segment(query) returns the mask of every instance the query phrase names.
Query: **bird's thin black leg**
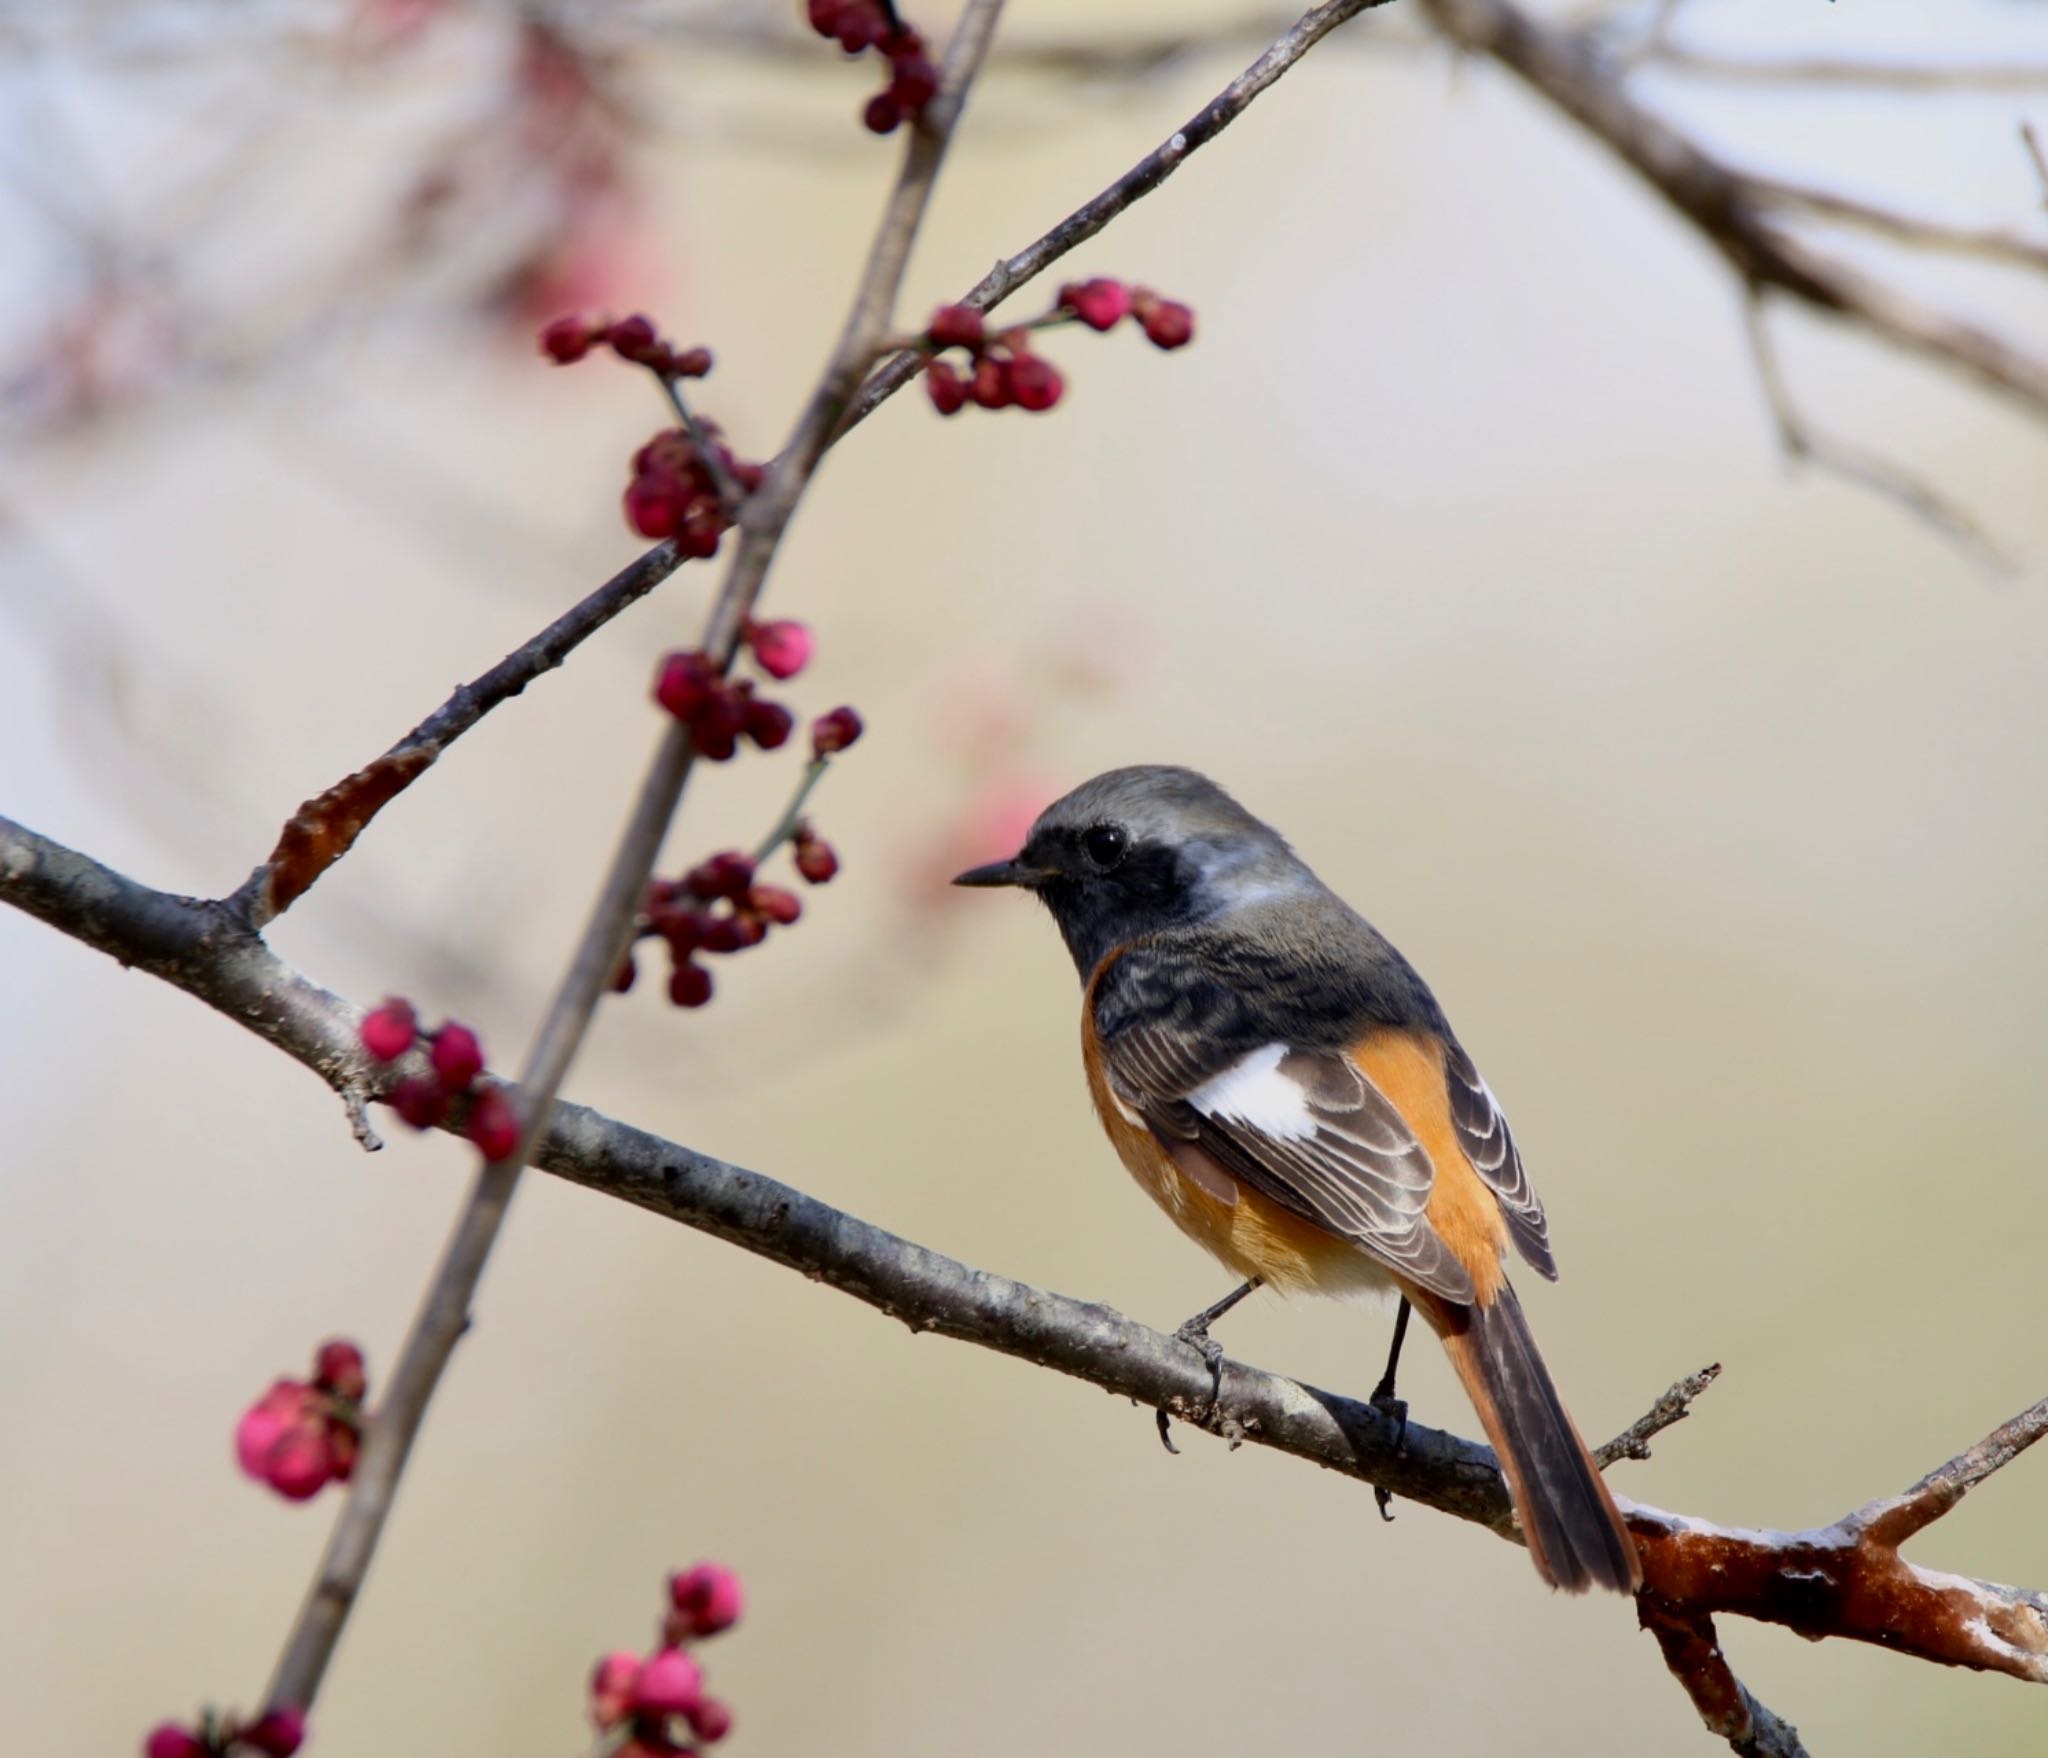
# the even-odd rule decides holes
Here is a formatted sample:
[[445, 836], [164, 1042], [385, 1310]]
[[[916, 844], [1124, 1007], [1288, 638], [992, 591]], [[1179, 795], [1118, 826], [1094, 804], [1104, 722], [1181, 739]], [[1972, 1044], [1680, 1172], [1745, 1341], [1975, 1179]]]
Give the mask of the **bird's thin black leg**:
[[[1211, 1404], [1212, 1410], [1220, 1398], [1224, 1350], [1209, 1334], [1210, 1325], [1228, 1313], [1263, 1285], [1263, 1279], [1256, 1277], [1247, 1281], [1219, 1300], [1184, 1322], [1174, 1333], [1176, 1339], [1196, 1349], [1210, 1369], [1212, 1378]], [[1177, 1454], [1179, 1450], [1170, 1439], [1168, 1414], [1162, 1409], [1156, 1413], [1160, 1438], [1167, 1451]]]
[[[1411, 1312], [1411, 1302], [1404, 1296], [1400, 1301], [1385, 1371], [1370, 1397], [1370, 1403], [1393, 1418], [1397, 1424], [1396, 1451], [1404, 1444], [1408, 1415], [1407, 1403], [1395, 1395], [1397, 1370]], [[1377, 1506], [1383, 1520], [1391, 1521], [1391, 1492], [1375, 1485], [1374, 1492]]]

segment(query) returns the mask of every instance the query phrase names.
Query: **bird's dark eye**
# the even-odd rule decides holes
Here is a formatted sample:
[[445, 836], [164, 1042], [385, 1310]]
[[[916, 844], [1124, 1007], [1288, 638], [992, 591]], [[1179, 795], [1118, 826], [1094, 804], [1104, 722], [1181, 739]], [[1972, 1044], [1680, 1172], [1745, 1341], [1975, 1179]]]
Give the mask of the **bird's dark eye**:
[[1118, 865], [1126, 854], [1127, 836], [1121, 828], [1112, 824], [1102, 824], [1091, 828], [1083, 833], [1081, 840], [1083, 849], [1090, 862], [1099, 869], [1106, 871]]

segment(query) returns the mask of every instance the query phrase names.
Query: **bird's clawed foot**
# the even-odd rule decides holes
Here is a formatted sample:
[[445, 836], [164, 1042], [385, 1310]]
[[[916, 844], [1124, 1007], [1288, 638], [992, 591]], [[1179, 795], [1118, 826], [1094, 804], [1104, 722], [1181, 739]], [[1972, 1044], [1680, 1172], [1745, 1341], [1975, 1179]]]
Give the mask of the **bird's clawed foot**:
[[[1396, 1422], [1395, 1450], [1397, 1454], [1404, 1448], [1408, 1419], [1408, 1404], [1395, 1394], [1396, 1376], [1411, 1310], [1410, 1302], [1404, 1297], [1398, 1309], [1390, 1352], [1384, 1373], [1370, 1396], [1369, 1403]], [[1375, 1484], [1373, 1493], [1382, 1520], [1391, 1522], [1391, 1492]]]
[[[1225, 1351], [1209, 1333], [1209, 1327], [1263, 1285], [1263, 1278], [1253, 1278], [1181, 1324], [1173, 1334], [1176, 1340], [1194, 1348], [1202, 1357], [1211, 1374], [1210, 1415], [1214, 1415], [1220, 1400]], [[1170, 1418], [1162, 1408], [1156, 1413], [1160, 1439], [1168, 1452], [1177, 1455], [1179, 1451], [1170, 1438]]]

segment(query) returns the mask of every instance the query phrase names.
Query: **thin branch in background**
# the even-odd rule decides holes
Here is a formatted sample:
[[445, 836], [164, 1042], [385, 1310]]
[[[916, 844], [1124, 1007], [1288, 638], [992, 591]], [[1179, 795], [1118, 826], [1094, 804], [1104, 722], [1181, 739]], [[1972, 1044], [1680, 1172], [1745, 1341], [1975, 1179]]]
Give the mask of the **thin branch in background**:
[[713, 480], [721, 509], [728, 520], [736, 520], [745, 503], [746, 493], [727, 465], [723, 451], [711, 441], [682, 391], [680, 378], [658, 370], [655, 376], [680, 423]]
[[1721, 1364], [1714, 1363], [1678, 1381], [1665, 1392], [1645, 1414], [1594, 1453], [1595, 1462], [1604, 1470], [1619, 1459], [1646, 1460], [1651, 1456], [1650, 1439], [1689, 1416], [1691, 1404], [1722, 1374]]
[[2048, 270], [2048, 240], [2036, 239], [2005, 229], [1961, 226], [1942, 220], [1907, 214], [1836, 193], [1759, 174], [1749, 174], [1746, 179], [1757, 200], [1763, 204], [1789, 206], [1864, 229], [1911, 247]]
[[2003, 62], [1953, 63], [1795, 56], [1779, 57], [1695, 48], [1666, 41], [1648, 60], [1661, 70], [1732, 83], [1795, 87], [1847, 87], [1921, 94], [1965, 92], [2002, 93], [2048, 89], [2048, 63]]
[[[348, 1493], [314, 1582], [281, 1654], [264, 1699], [272, 1708], [310, 1709], [374, 1555], [420, 1424], [469, 1317], [471, 1303], [528, 1159], [548, 1131], [562, 1082], [626, 949], [650, 872], [693, 767], [694, 747], [686, 725], [675, 720], [665, 729], [572, 959], [528, 1053], [519, 1085], [521, 1127], [514, 1151], [481, 1167], [371, 1421]], [[939, 91], [914, 129], [870, 251], [845, 329], [797, 426], [758, 494], [742, 508], [741, 539], [708, 621], [704, 646], [722, 669], [729, 666], [789, 519], [878, 339], [887, 329], [910, 251], [968, 89], [988, 49], [1003, 0], [969, 0], [947, 49]]]
[[1807, 463], [1890, 500], [1949, 540], [1985, 574], [2009, 577], [2016, 565], [1972, 515], [1910, 472], [1870, 452], [1815, 431], [1803, 418], [1784, 378], [1763, 306], [1763, 294], [1747, 288], [1744, 303], [1745, 330], [1758, 375], [1788, 463]]
[[2019, 126], [2020, 139], [2040, 182], [2042, 194], [2041, 206], [2048, 211], [2048, 149], [2044, 149], [2041, 137], [2031, 122], [2023, 120]]

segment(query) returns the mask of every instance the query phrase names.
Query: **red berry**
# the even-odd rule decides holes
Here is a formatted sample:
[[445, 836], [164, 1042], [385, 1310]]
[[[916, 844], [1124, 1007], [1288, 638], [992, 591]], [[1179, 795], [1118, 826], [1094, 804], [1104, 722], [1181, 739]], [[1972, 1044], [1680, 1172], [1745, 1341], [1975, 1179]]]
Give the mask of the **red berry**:
[[941, 361], [934, 360], [925, 367], [925, 386], [930, 402], [941, 416], [950, 416], [957, 413], [969, 399], [967, 386], [951, 366]]
[[774, 924], [787, 926], [798, 920], [802, 911], [802, 903], [795, 893], [779, 887], [757, 885], [750, 889], [747, 898], [748, 908]]
[[900, 124], [903, 118], [902, 108], [891, 90], [884, 90], [871, 98], [863, 112], [863, 123], [872, 132], [883, 135], [893, 132]]
[[889, 92], [906, 116], [918, 117], [938, 91], [939, 76], [936, 68], [921, 52], [896, 57], [893, 62], [891, 86]]
[[745, 724], [745, 708], [743, 699], [730, 690], [721, 689], [691, 721], [691, 735], [698, 754], [710, 761], [721, 762], [728, 760], [736, 753], [738, 737]]
[[623, 994], [632, 990], [637, 976], [637, 966], [630, 947], [622, 956], [620, 964], [610, 980], [609, 988], [612, 993]]
[[361, 1349], [351, 1341], [336, 1339], [322, 1344], [315, 1357], [313, 1385], [353, 1404], [361, 1404], [367, 1389], [365, 1360]]
[[670, 376], [682, 378], [701, 378], [707, 376], [713, 366], [713, 356], [710, 350], [701, 346], [697, 346], [672, 355], [666, 364]]
[[658, 672], [654, 693], [656, 701], [670, 713], [685, 721], [693, 720], [722, 686], [722, 678], [706, 654], [698, 650], [673, 652], [664, 659]]
[[711, 999], [714, 985], [711, 974], [707, 969], [691, 960], [683, 960], [676, 965], [670, 978], [669, 997], [675, 1005], [691, 1008], [703, 1006]]
[[492, 1086], [479, 1095], [472, 1107], [465, 1128], [465, 1133], [489, 1161], [501, 1161], [511, 1156], [517, 1148], [521, 1132], [521, 1119], [517, 1108], [504, 1088]]
[[404, 1122], [419, 1131], [437, 1127], [447, 1116], [450, 1100], [447, 1089], [437, 1077], [409, 1077], [395, 1085], [387, 1096], [388, 1103]]
[[255, 1748], [269, 1758], [291, 1758], [305, 1741], [306, 1719], [303, 1711], [293, 1708], [270, 1709], [254, 1723], [239, 1732], [240, 1741]]
[[366, 1051], [378, 1061], [391, 1062], [402, 1056], [411, 1048], [417, 1037], [417, 1017], [410, 1002], [389, 997], [378, 1009], [365, 1016], [359, 1028], [360, 1039]]
[[435, 1034], [430, 1053], [431, 1063], [448, 1087], [456, 1091], [466, 1090], [484, 1068], [485, 1060], [477, 1035], [466, 1026], [450, 1020]]
[[1061, 307], [1072, 312], [1087, 326], [1097, 331], [1108, 331], [1131, 311], [1131, 292], [1123, 282], [1107, 278], [1095, 278], [1082, 283], [1069, 283], [1061, 288], [1059, 298]]
[[1162, 350], [1173, 350], [1185, 345], [1194, 338], [1194, 315], [1189, 307], [1176, 301], [1153, 299], [1146, 303], [1140, 314], [1140, 323], [1147, 338]]
[[738, 850], [719, 851], [691, 870], [684, 878], [683, 886], [691, 895], [704, 900], [736, 899], [745, 893], [753, 881], [756, 865], [751, 857]]
[[153, 1729], [146, 1738], [143, 1749], [144, 1758], [208, 1758], [209, 1749], [194, 1733], [177, 1724], [166, 1722]]
[[815, 649], [815, 638], [807, 625], [795, 620], [782, 619], [748, 624], [746, 638], [756, 661], [764, 671], [777, 680], [787, 680], [799, 674], [809, 662]]
[[839, 871], [839, 860], [832, 846], [821, 839], [811, 837], [798, 840], [795, 852], [795, 865], [800, 875], [809, 883], [814, 885], [828, 883]]
[[599, 328], [585, 314], [575, 314], [556, 318], [539, 332], [539, 351], [558, 364], [574, 363], [586, 356]]
[[735, 912], [710, 918], [706, 922], [701, 941], [702, 951], [718, 955], [732, 954], [759, 945], [766, 935], [766, 926], [756, 915]]
[[1063, 379], [1055, 367], [1039, 356], [1027, 354], [1016, 359], [1010, 366], [1010, 384], [1016, 403], [1020, 408], [1034, 412], [1049, 410], [1059, 402], [1064, 390]]
[[698, 1664], [676, 1647], [666, 1647], [651, 1656], [641, 1668], [632, 1693], [632, 1705], [637, 1712], [656, 1717], [688, 1714], [700, 1701], [702, 1689], [702, 1674]]
[[715, 1698], [703, 1697], [686, 1715], [694, 1734], [705, 1744], [715, 1744], [728, 1736], [734, 1724], [733, 1713], [725, 1703]]
[[985, 321], [982, 312], [964, 305], [950, 304], [938, 307], [933, 314], [926, 333], [933, 346], [941, 348], [957, 346], [972, 350], [980, 348], [985, 340]]
[[699, 1636], [713, 1636], [738, 1623], [744, 1608], [744, 1591], [737, 1572], [713, 1562], [702, 1562], [669, 1578], [670, 1601], [678, 1614], [689, 1621], [693, 1633]]
[[786, 743], [794, 727], [795, 717], [789, 709], [780, 704], [764, 701], [753, 701], [746, 706], [744, 726], [745, 734], [762, 750], [774, 750]]
[[984, 355], [976, 364], [968, 389], [968, 397], [978, 405], [996, 411], [1009, 406], [1013, 400], [1009, 364]]
[[606, 337], [615, 352], [622, 358], [637, 364], [647, 364], [652, 360], [659, 345], [658, 333], [652, 320], [644, 314], [634, 314], [611, 325]]
[[684, 518], [674, 533], [678, 549], [688, 558], [707, 559], [716, 555], [726, 526], [713, 501], [693, 508]]
[[593, 1670], [590, 1687], [593, 1718], [600, 1729], [608, 1729], [624, 1720], [629, 1713], [635, 1686], [641, 1669], [639, 1656], [627, 1651], [614, 1651], [601, 1659]]
[[862, 735], [864, 724], [858, 713], [850, 706], [840, 706], [818, 717], [812, 724], [812, 741], [814, 753], [821, 758], [844, 750], [853, 745]]
[[674, 536], [682, 525], [687, 504], [685, 495], [673, 480], [652, 476], [641, 476], [632, 480], [625, 491], [622, 503], [627, 521], [633, 530], [645, 537], [656, 540]]

